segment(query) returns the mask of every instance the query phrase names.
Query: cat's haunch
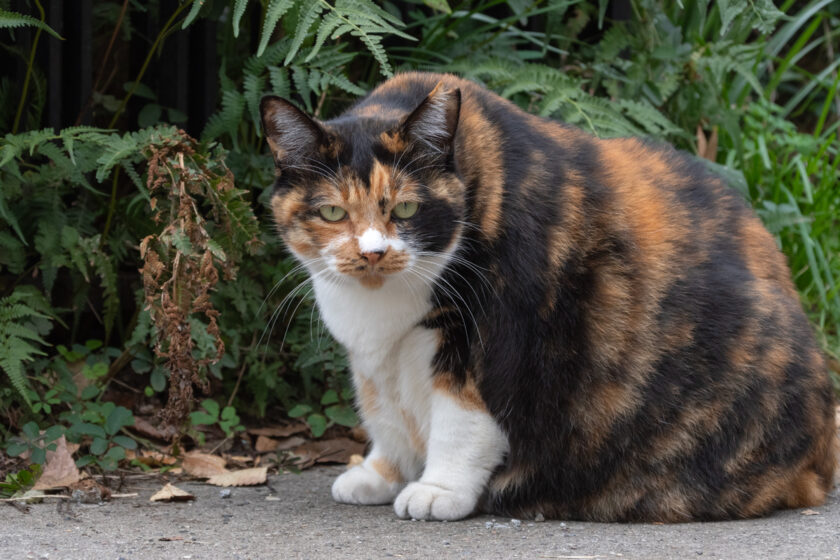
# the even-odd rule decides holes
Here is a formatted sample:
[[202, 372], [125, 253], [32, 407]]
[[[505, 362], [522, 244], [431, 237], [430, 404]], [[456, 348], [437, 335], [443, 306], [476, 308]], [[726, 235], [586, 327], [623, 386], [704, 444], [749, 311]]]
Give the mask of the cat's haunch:
[[321, 317], [349, 354], [359, 410], [373, 445], [363, 463], [340, 475], [331, 489], [337, 502], [393, 505], [400, 518], [458, 519], [480, 511], [526, 518], [536, 516], [603, 521], [679, 521], [752, 517], [780, 508], [820, 505], [833, 481], [837, 450], [833, 394], [825, 363], [801, 306], [783, 256], [746, 202], [696, 160], [669, 147], [634, 138], [600, 140], [572, 127], [528, 114], [482, 87], [451, 75], [408, 73], [389, 79], [339, 117], [320, 123], [281, 98], [264, 97], [261, 106], [264, 129], [277, 166], [272, 206], [279, 234], [309, 272]]

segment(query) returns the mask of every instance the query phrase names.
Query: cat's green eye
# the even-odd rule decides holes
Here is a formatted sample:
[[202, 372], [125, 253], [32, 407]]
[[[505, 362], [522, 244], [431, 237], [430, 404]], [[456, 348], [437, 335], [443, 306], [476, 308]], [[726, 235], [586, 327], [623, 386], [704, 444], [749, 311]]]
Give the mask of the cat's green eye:
[[411, 217], [417, 212], [418, 208], [418, 202], [401, 202], [396, 205], [391, 213], [396, 217], [402, 219], [406, 219]]
[[336, 222], [342, 220], [346, 215], [346, 210], [338, 206], [327, 205], [319, 208], [319, 212], [322, 218], [330, 222]]

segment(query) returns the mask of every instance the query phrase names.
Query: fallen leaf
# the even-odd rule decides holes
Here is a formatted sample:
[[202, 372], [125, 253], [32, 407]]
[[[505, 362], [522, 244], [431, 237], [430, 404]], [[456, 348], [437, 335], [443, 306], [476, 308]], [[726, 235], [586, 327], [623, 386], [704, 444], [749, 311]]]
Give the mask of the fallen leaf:
[[143, 450], [136, 458], [138, 461], [149, 466], [157, 467], [158, 466], [166, 466], [175, 464], [177, 461], [175, 457], [153, 450]]
[[249, 468], [249, 466], [253, 464], [254, 460], [251, 456], [229, 455], [225, 454], [224, 456], [228, 463], [237, 466], [244, 468]]
[[43, 491], [34, 488], [25, 492], [21, 497], [21, 498], [24, 503], [31, 504], [41, 503], [46, 495]]
[[207, 481], [210, 484], [227, 487], [228, 486], [251, 486], [265, 483], [267, 478], [267, 467], [259, 467], [230, 472], [210, 477]]
[[112, 494], [110, 489], [90, 478], [86, 478], [75, 483], [69, 486], [71, 497], [74, 501], [91, 504], [96, 504], [110, 500]]
[[182, 461], [182, 467], [186, 473], [199, 478], [207, 478], [228, 472], [225, 467], [226, 463], [225, 459], [221, 457], [193, 451], [186, 454]]
[[294, 436], [280, 440], [278, 443], [277, 451], [283, 451], [287, 450], [292, 449], [301, 445], [307, 441], [305, 438], [297, 436]]
[[195, 496], [174, 486], [170, 483], [167, 483], [163, 488], [152, 496], [149, 501], [179, 502], [194, 500]]
[[297, 468], [304, 469], [309, 467], [316, 463], [336, 463], [347, 464], [353, 454], [363, 454], [366, 445], [348, 438], [336, 438], [327, 440], [311, 441], [299, 446], [292, 451], [292, 456], [298, 458]]
[[142, 417], [135, 417], [135, 421], [133, 426], [133, 430], [144, 436], [155, 439], [166, 441], [171, 441], [178, 431], [175, 428], [171, 427], [161, 430]]
[[247, 432], [256, 436], [277, 437], [275, 438], [286, 437], [296, 434], [305, 432], [308, 430], [308, 426], [304, 423], [293, 423], [288, 425], [276, 426], [272, 426], [252, 429], [248, 429]]
[[72, 485], [80, 480], [80, 473], [70, 452], [64, 434], [56, 440], [56, 449], [52, 451], [47, 450], [46, 455], [46, 463], [42, 474], [34, 486], [34, 490], [43, 490]]
[[809, 516], [820, 515], [820, 512], [816, 511], [812, 509], [807, 509], [800, 512], [801, 515]]
[[[287, 438], [277, 439], [270, 438], [274, 443], [274, 448], [269, 450], [269, 452], [285, 451], [299, 446], [309, 440], [299, 436], [292, 436]], [[266, 436], [259, 436], [254, 449], [258, 452], [264, 452], [260, 450], [260, 439]]]
[[258, 435], [257, 439], [255, 443], [255, 450], [259, 453], [273, 452], [276, 451], [279, 445], [279, 441], [270, 437], [262, 435]]

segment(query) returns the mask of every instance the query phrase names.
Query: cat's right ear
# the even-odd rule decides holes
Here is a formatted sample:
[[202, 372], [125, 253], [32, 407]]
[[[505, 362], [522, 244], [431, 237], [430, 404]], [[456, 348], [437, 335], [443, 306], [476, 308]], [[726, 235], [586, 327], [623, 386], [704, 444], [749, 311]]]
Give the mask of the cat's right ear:
[[440, 82], [419, 105], [415, 110], [406, 117], [401, 125], [401, 136], [410, 141], [418, 141], [438, 153], [447, 153], [453, 146], [460, 113], [461, 101], [461, 93], [459, 88], [451, 88]]
[[273, 155], [276, 164], [280, 167], [296, 164], [308, 158], [315, 157], [320, 147], [327, 143], [327, 135], [322, 126], [314, 119], [310, 117], [287, 100], [276, 96], [268, 95], [261, 98], [260, 107], [263, 130]]

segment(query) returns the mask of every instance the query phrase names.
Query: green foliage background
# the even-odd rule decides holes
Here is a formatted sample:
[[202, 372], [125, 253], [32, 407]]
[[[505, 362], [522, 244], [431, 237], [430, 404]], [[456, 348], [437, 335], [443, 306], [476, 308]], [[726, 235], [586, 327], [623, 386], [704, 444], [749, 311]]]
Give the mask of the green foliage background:
[[[154, 222], [146, 180], [148, 154], [178, 136], [174, 127], [187, 116], [160, 104], [143, 79], [165, 41], [202, 18], [218, 22], [219, 106], [201, 133], [200, 156], [227, 166], [252, 204], [234, 210], [239, 219], [258, 218], [254, 255], [238, 259], [238, 274], [222, 278], [212, 296], [225, 353], [214, 363], [219, 347], [202, 316], [189, 318], [194, 357], [211, 391], [191, 425], [218, 423], [229, 437], [240, 420], [301, 416], [318, 436], [332, 424], [354, 425], [345, 356], [318, 321], [309, 284], [274, 236], [266, 206], [274, 171], [259, 128], [258, 102], [263, 93], [281, 94], [323, 119], [332, 116], [393, 72], [410, 69], [454, 72], [484, 84], [532, 112], [570, 122], [599, 136], [640, 135], [667, 141], [702, 157], [750, 200], [787, 255], [804, 304], [836, 371], [840, 344], [840, 226], [838, 67], [840, 63], [840, 4], [831, 1], [633, 0], [618, 3], [628, 10], [626, 19], [610, 19], [613, 2], [568, 0], [401, 1], [341, 0], [185, 0], [165, 14], [162, 2], [124, 2], [98, 2], [93, 26], [109, 36], [118, 27], [117, 41], [145, 44], [149, 55], [133, 80], [93, 94], [94, 127], [41, 130], [47, 80], [33, 61], [41, 32], [50, 33], [39, 0], [32, 0], [29, 14], [14, 13], [0, 0], [0, 34], [5, 50], [28, 64], [25, 84], [0, 81], [0, 254], [0, 436], [14, 452], [37, 447], [38, 426], [85, 444], [84, 462], [112, 469], [134, 443], [123, 429], [132, 420], [113, 403], [132, 401], [134, 413], [164, 403], [169, 372], [153, 349], [159, 333], [142, 300], [140, 241], [165, 226]], [[208, 210], [209, 248], [219, 260], [238, 233], [215, 227], [219, 216]], [[132, 21], [148, 11], [166, 22], [155, 37], [140, 36]], [[144, 100], [137, 122], [128, 122], [124, 111], [131, 97]], [[25, 25], [36, 31], [29, 45], [16, 44], [14, 32]], [[177, 235], [169, 240], [174, 252], [189, 255], [195, 249]], [[200, 198], [196, 204], [213, 209], [213, 201]]]

